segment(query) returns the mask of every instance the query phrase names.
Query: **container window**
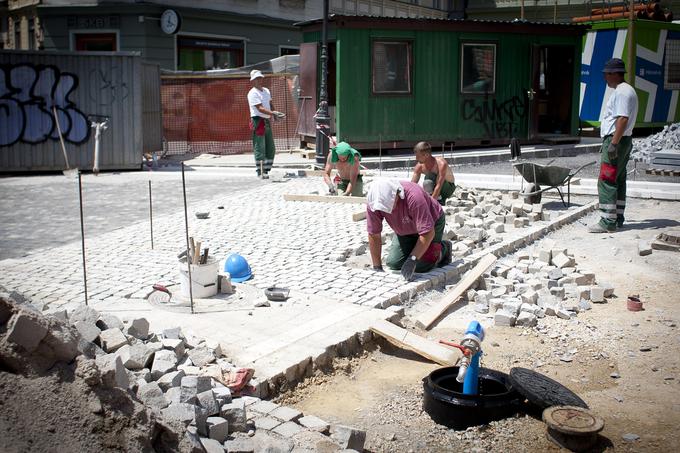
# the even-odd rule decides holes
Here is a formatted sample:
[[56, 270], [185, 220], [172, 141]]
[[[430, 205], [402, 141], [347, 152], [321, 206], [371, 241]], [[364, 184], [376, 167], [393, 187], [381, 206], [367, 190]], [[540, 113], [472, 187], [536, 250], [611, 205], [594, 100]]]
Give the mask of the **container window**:
[[412, 90], [411, 83], [411, 42], [383, 41], [374, 41], [372, 47], [372, 88], [374, 94], [410, 94]]
[[496, 48], [496, 44], [464, 43], [462, 47], [461, 72], [461, 93], [495, 93], [495, 87]]
[[664, 89], [667, 90], [680, 90], [680, 40], [676, 39], [668, 39], [666, 42], [666, 47], [665, 51], [666, 59], [665, 66]]
[[178, 69], [183, 70], [202, 71], [206, 70], [236, 68], [244, 65], [244, 41], [240, 40], [218, 39], [188, 36], [178, 36], [177, 41], [178, 65]]

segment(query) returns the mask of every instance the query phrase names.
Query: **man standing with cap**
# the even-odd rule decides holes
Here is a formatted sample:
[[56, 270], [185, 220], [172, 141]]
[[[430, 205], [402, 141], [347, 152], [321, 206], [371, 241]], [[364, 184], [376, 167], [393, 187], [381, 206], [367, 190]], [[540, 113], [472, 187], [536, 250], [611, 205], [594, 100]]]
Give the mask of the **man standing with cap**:
[[250, 73], [250, 80], [253, 87], [249, 91], [247, 96], [249, 105], [251, 122], [253, 149], [255, 159], [257, 176], [264, 179], [268, 178], [268, 174], [272, 167], [275, 154], [275, 146], [271, 128], [270, 117], [276, 119], [285, 117], [285, 114], [273, 110], [273, 106], [271, 100], [271, 94], [268, 88], [262, 86], [264, 79], [263, 74], [258, 70], [252, 70]]
[[600, 118], [600, 134], [603, 139], [601, 150], [601, 164], [598, 182], [599, 205], [601, 217], [597, 223], [589, 226], [588, 231], [594, 233], [612, 232], [623, 225], [626, 195], [626, 169], [632, 147], [632, 132], [635, 125], [638, 108], [638, 99], [634, 88], [624, 81], [625, 67], [624, 62], [618, 58], [613, 58], [606, 62], [603, 71], [604, 77], [608, 87], [614, 89]]

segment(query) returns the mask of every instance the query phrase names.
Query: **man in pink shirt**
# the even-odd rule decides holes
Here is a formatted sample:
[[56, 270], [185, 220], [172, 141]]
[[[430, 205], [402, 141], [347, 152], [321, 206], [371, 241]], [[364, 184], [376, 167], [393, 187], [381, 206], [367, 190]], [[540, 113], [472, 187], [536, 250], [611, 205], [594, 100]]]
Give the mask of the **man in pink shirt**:
[[372, 262], [374, 270], [382, 270], [382, 261], [381, 254], [382, 248], [381, 235], [383, 218], [395, 233], [386, 262], [387, 266], [392, 269], [399, 269], [406, 280], [411, 280], [415, 272], [426, 272], [437, 266], [443, 266], [451, 262], [451, 245], [449, 241], [443, 241], [442, 237], [445, 224], [445, 215], [440, 205], [417, 184], [411, 182], [390, 180], [376, 180], [371, 184], [367, 196], [367, 229]]

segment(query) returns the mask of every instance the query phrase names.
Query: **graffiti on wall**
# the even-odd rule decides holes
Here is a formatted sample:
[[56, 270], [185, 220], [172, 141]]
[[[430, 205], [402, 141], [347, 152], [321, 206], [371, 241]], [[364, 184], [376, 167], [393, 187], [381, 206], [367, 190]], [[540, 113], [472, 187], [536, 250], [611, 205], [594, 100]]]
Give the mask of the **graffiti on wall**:
[[74, 74], [60, 71], [57, 67], [49, 65], [17, 64], [0, 66], [0, 146], [9, 146], [19, 142], [31, 144], [41, 143], [49, 139], [59, 140], [59, 133], [54, 119], [53, 108], [56, 109], [58, 121], [64, 140], [77, 145], [89, 140], [90, 128], [87, 118], [68, 97], [78, 88], [78, 78]]
[[465, 121], [472, 121], [481, 125], [484, 129], [486, 137], [491, 138], [507, 138], [518, 137], [521, 131], [522, 126], [527, 117], [529, 105], [527, 99], [516, 96], [500, 102], [493, 98], [475, 98], [465, 99], [461, 105], [461, 115]]
[[129, 94], [129, 89], [126, 82], [122, 81], [121, 68], [113, 67], [109, 70], [105, 71], [101, 69], [94, 69], [89, 73], [90, 82], [90, 101], [95, 104], [101, 107], [110, 106], [117, 102], [125, 101]]

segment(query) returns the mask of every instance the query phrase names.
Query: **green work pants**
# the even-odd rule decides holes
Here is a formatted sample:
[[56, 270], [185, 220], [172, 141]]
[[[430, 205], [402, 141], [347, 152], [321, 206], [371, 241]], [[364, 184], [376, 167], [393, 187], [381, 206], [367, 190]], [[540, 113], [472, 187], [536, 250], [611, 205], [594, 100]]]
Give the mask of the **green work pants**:
[[[386, 262], [386, 265], [391, 269], [397, 270], [401, 268], [403, 264], [410, 255], [418, 240], [419, 234], [400, 236], [395, 234], [393, 238]], [[451, 252], [446, 245], [446, 242], [442, 242], [442, 238], [445, 225], [445, 214], [443, 213], [436, 222], [434, 227], [435, 235], [431, 243], [442, 243], [442, 257]], [[427, 272], [436, 266], [439, 262], [426, 262], [419, 259], [416, 263], [416, 272], [420, 273]]]
[[[364, 197], [363, 188], [363, 180], [362, 175], [358, 175], [355, 183], [352, 188], [351, 196]], [[343, 179], [338, 183], [337, 187], [338, 191], [342, 192], [346, 191], [350, 181], [349, 179]]]
[[257, 116], [251, 118], [253, 123], [252, 139], [257, 175], [260, 177], [261, 173], [268, 174], [272, 167], [275, 154], [275, 146], [271, 128], [270, 120]]
[[[456, 187], [454, 182], [444, 181], [441, 189], [439, 198], [437, 200], [440, 205], [444, 206], [447, 199], [451, 197], [454, 192]], [[432, 181], [433, 189], [436, 185], [437, 181], [437, 174], [433, 173], [429, 173], [425, 174], [425, 180]]]
[[619, 226], [623, 225], [625, 219], [624, 214], [626, 199], [626, 169], [632, 148], [632, 137], [622, 137], [618, 146], [618, 154], [616, 159], [610, 160], [607, 150], [612, 139], [612, 135], [604, 138], [600, 151], [601, 155], [601, 167], [598, 182], [599, 206], [601, 217], [599, 222], [601, 226], [610, 231], [614, 231]]

